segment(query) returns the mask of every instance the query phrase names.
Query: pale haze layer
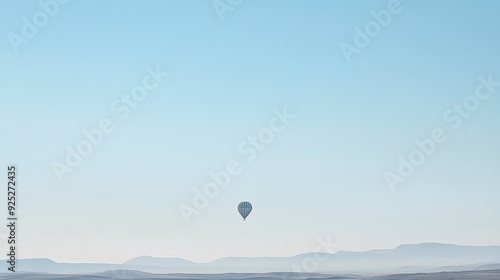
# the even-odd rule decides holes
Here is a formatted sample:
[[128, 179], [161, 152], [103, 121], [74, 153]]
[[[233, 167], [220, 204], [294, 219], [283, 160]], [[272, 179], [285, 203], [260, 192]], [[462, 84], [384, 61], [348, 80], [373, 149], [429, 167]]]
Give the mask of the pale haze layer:
[[[316, 250], [319, 238], [330, 237], [340, 245], [335, 250], [364, 250], [395, 247], [407, 243], [438, 242], [465, 245], [500, 245], [498, 164], [500, 156], [500, 86], [484, 86], [479, 93], [490, 97], [466, 105], [475, 110], [460, 113], [455, 105], [474, 95], [482, 77], [500, 81], [499, 1], [400, 1], [399, 7], [377, 34], [364, 43], [355, 28], [364, 29], [380, 11], [388, 8], [388, 1], [245, 1], [224, 13], [222, 21], [211, 1], [72, 1], [60, 6], [56, 14], [15, 52], [8, 33], [22, 34], [25, 21], [42, 9], [36, 1], [2, 1], [0, 29], [0, 78], [2, 142], [0, 148], [2, 167], [14, 162], [19, 167], [19, 258], [47, 258], [67, 262], [121, 262], [137, 256], [179, 257], [201, 262], [229, 256], [288, 256]], [[213, 181], [209, 173], [223, 171], [232, 160], [238, 164], [229, 184], [210, 200], [208, 206], [185, 221], [179, 205], [193, 206], [194, 191]], [[97, 129], [103, 122], [109, 131], [92, 151], [60, 181], [53, 168], [54, 161], [66, 165], [67, 147], [75, 149], [85, 137], [81, 130]], [[419, 147], [414, 142], [432, 137], [435, 129], [441, 130], [439, 141], [422, 163], [414, 152], [415, 170], [399, 173], [400, 163]], [[269, 128], [271, 122], [284, 109], [295, 117], [274, 122], [273, 136], [263, 147], [252, 145], [247, 138]], [[142, 101], [130, 105], [121, 99], [137, 86], [149, 87]], [[239, 202], [250, 201], [254, 209], [244, 223], [237, 210]], [[386, 179], [388, 171], [396, 182], [391, 189]], [[343, 42], [356, 49], [349, 53], [340, 47]]]

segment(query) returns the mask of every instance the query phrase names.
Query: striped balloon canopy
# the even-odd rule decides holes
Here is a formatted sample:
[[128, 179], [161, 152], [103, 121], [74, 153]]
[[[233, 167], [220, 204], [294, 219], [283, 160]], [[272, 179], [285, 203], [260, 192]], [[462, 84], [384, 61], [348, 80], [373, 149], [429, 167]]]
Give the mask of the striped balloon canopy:
[[241, 202], [238, 206], [238, 210], [240, 214], [244, 219], [244, 222], [248, 216], [251, 212], [252, 211], [252, 207], [251, 203], [247, 202]]

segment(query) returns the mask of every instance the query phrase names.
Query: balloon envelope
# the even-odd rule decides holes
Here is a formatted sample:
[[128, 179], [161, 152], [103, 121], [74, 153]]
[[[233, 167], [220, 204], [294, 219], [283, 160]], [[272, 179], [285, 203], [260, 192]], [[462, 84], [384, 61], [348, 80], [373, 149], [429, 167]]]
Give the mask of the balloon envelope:
[[246, 219], [251, 212], [252, 210], [252, 205], [248, 202], [241, 202], [238, 206], [238, 210], [242, 217], [243, 217], [245, 221]]

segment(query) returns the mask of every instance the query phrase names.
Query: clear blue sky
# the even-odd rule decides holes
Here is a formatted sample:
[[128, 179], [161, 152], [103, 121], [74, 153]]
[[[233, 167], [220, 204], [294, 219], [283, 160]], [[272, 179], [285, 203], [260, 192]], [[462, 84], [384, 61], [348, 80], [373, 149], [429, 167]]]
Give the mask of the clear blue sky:
[[[3, 0], [0, 11], [0, 78], [1, 166], [14, 162], [19, 166], [20, 200], [19, 258], [45, 257], [69, 262], [119, 262], [141, 255], [184, 258], [200, 262], [228, 256], [286, 256], [315, 250], [317, 237], [331, 235], [339, 242], [341, 250], [363, 250], [394, 247], [402, 243], [437, 242], [478, 245], [500, 245], [499, 203], [500, 88], [455, 131], [442, 118], [444, 112], [475, 92], [479, 76], [493, 75], [493, 80], [500, 80], [499, 1], [400, 1], [404, 11], [392, 17], [391, 22], [348, 64], [339, 46], [342, 41], [352, 45], [356, 27], [363, 28], [373, 18], [370, 12], [387, 8], [388, 1], [246, 1], [226, 14], [222, 22], [210, 1], [70, 1], [49, 22], [15, 52], [7, 34], [21, 32], [24, 17], [31, 19], [40, 8], [37, 1]], [[276, 110], [285, 106], [297, 117], [252, 162], [244, 163], [242, 172], [189, 224], [184, 223], [178, 204], [191, 202], [193, 189], [210, 182], [209, 172], [221, 170], [230, 159], [244, 161], [237, 151], [239, 143], [266, 126]], [[428, 137], [438, 126], [445, 129], [449, 138], [407, 181], [392, 192], [385, 182], [384, 172], [397, 170], [400, 155], [407, 156], [415, 147], [414, 140]], [[61, 184], [52, 170], [53, 161], [64, 161], [66, 146], [74, 146], [83, 139], [81, 130], [95, 128], [103, 117], [115, 120], [116, 128]], [[141, 82], [147, 67], [158, 65], [171, 75], [122, 122], [110, 109], [112, 102]], [[244, 223], [235, 210], [238, 202], [251, 201], [255, 210]]]

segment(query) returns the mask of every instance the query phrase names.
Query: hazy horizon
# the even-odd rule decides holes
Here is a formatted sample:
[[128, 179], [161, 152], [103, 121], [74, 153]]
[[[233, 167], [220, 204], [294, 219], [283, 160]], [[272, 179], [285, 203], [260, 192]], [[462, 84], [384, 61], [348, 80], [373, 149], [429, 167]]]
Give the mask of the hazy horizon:
[[[207, 263], [196, 263], [177, 258], [169, 259], [150, 257], [138, 257], [119, 264], [103, 263], [60, 263], [45, 259], [34, 259], [18, 260], [17, 272], [34, 273], [27, 276], [38, 279], [45, 277], [54, 279], [62, 275], [81, 275], [82, 279], [88, 279], [92, 274], [113, 277], [117, 279], [149, 279], [156, 278], [167, 279], [162, 274], [171, 275], [177, 279], [203, 279], [209, 276], [224, 278], [223, 273], [231, 273], [230, 279], [235, 279], [237, 274], [241, 277], [251, 277], [261, 279], [267, 279], [282, 275], [282, 279], [293, 279], [316, 276], [327, 275], [332, 276], [346, 274], [353, 275], [349, 279], [365, 279], [376, 275], [405, 274], [409, 277], [413, 273], [430, 273], [448, 271], [464, 277], [472, 274], [476, 276], [485, 275], [498, 275], [500, 271], [500, 246], [480, 247], [467, 247], [445, 244], [430, 243], [432, 244], [402, 245], [395, 249], [379, 250], [358, 253], [352, 252], [340, 252], [333, 254], [321, 254], [317, 252], [288, 257], [258, 257], [254, 258], [228, 257], [220, 259]], [[0, 270], [4, 270], [7, 263], [0, 261]], [[309, 275], [294, 275], [294, 273], [309, 273]], [[43, 272], [44, 275], [36, 276]], [[419, 279], [423, 279], [421, 274]], [[402, 279], [400, 275], [397, 279]]]
[[[281, 255], [272, 256], [268, 255], [258, 256], [251, 256], [235, 255], [225, 256], [217, 258], [203, 262], [197, 262], [189, 259], [181, 258], [173, 256], [168, 257], [164, 256], [144, 255], [136, 256], [121, 262], [66, 262], [53, 259], [40, 257], [41, 258], [26, 258], [29, 259], [47, 259], [59, 263], [99, 263], [106, 264], [104, 263], [115, 264], [122, 264], [128, 261], [144, 257], [148, 257], [160, 259], [180, 259], [192, 262], [196, 264], [207, 264], [219, 260], [226, 258], [267, 258], [294, 257], [306, 254], [311, 254], [317, 253], [314, 251], [309, 251], [291, 255]], [[400, 244], [395, 247], [387, 248], [374, 248], [366, 250], [355, 251], [345, 250], [339, 250], [332, 253], [325, 251], [320, 252], [334, 255], [341, 252], [354, 253], [364, 253], [373, 251], [386, 250], [393, 250], [403, 246], [426, 245], [447, 245], [465, 247], [500, 247], [500, 245], [479, 245], [481, 246], [473, 245], [455, 244], [451, 244], [432, 242], [424, 242], [426, 243], [410, 244]]]

